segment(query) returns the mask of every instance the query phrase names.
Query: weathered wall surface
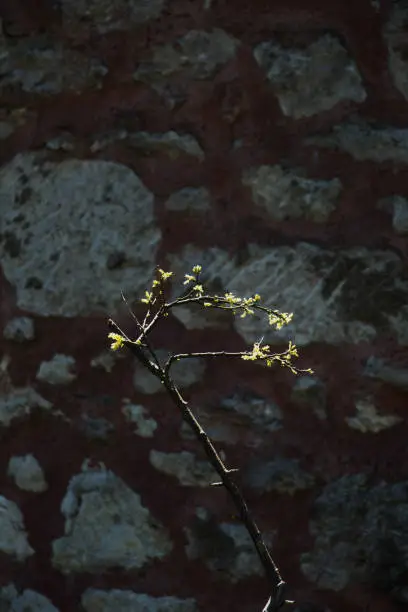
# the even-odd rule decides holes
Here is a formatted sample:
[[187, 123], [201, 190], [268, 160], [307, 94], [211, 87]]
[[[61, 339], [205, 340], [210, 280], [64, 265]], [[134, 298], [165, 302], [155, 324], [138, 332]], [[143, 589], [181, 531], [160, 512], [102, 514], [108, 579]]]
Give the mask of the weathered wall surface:
[[[132, 301], [144, 291], [156, 262], [181, 274], [201, 262], [213, 287], [245, 293], [256, 291], [281, 310], [295, 312], [294, 324], [268, 340], [278, 345], [291, 336], [301, 348], [301, 363], [316, 370], [313, 377], [294, 378], [290, 373], [242, 363], [193, 363], [178, 370], [177, 380], [230, 465], [241, 467], [240, 482], [288, 583], [298, 611], [392, 612], [408, 604], [408, 462], [406, 453], [408, 372], [408, 5], [406, 1], [281, 0], [275, 2], [215, 0], [3, 0], [0, 45], [0, 251], [1, 258], [0, 453], [0, 609], [58, 612], [260, 610], [268, 595], [256, 558], [223, 490], [207, 488], [214, 474], [159, 386], [129, 358], [108, 354], [106, 317], [114, 315], [130, 329], [120, 290]], [[233, 323], [185, 309], [169, 320], [155, 342], [158, 350], [235, 347], [259, 339], [265, 329], [247, 318]]]

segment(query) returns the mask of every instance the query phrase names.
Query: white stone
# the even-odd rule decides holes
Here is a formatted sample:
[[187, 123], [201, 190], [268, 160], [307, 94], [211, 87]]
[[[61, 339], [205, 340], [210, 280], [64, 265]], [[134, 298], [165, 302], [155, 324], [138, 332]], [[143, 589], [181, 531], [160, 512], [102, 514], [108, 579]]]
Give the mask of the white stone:
[[394, 0], [390, 5], [389, 18], [384, 27], [384, 38], [386, 42], [388, 50], [388, 64], [390, 73], [396, 87], [402, 94], [407, 101], [408, 99], [408, 76], [407, 78], [408, 62], [406, 56], [405, 38], [408, 19], [408, 6], [405, 0], [399, 1]]
[[13, 583], [6, 586], [1, 588], [0, 589], [0, 609], [9, 612], [58, 612], [58, 610], [47, 597], [30, 589], [27, 589], [19, 593]]
[[34, 323], [33, 319], [26, 317], [15, 317], [8, 322], [4, 328], [3, 335], [6, 340], [13, 340], [17, 342], [21, 342], [33, 340], [35, 336]]
[[165, 206], [168, 210], [175, 211], [181, 211], [204, 212], [210, 209], [211, 205], [211, 200], [209, 191], [205, 187], [196, 188], [186, 187], [174, 193], [166, 200]]
[[127, 30], [133, 26], [144, 23], [152, 19], [159, 17], [164, 5], [164, 0], [61, 0], [62, 18], [67, 34], [72, 35], [85, 26], [91, 30], [95, 28], [101, 35], [114, 30]]
[[0, 233], [8, 238], [0, 244], [0, 255], [5, 276], [16, 289], [19, 308], [46, 316], [85, 316], [98, 313], [114, 313], [122, 302], [121, 291], [125, 293], [129, 300], [138, 299], [150, 283], [161, 233], [154, 223], [153, 196], [132, 170], [120, 164], [106, 161], [69, 159], [61, 162], [47, 161], [45, 153], [22, 153], [0, 169]]
[[76, 379], [76, 375], [73, 371], [75, 364], [75, 359], [71, 356], [60, 354], [55, 354], [51, 360], [42, 362], [36, 375], [37, 380], [54, 385], [61, 385], [68, 384]]
[[85, 462], [82, 472], [71, 479], [61, 506], [61, 511], [65, 518], [65, 535], [52, 543], [52, 565], [65, 574], [89, 572], [98, 573], [109, 568], [118, 567], [130, 570], [140, 568], [151, 560], [164, 558], [171, 550], [172, 544], [166, 532], [142, 504], [139, 495], [133, 491], [118, 477], [104, 466], [93, 469]]
[[219, 480], [219, 476], [207, 460], [198, 460], [192, 453], [185, 451], [170, 453], [163, 452], [152, 449], [149, 456], [150, 463], [158, 470], [166, 474], [175, 476], [183, 486], [193, 486], [208, 487], [211, 483]]
[[34, 409], [39, 408], [49, 410], [52, 408], [52, 403], [41, 397], [33, 388], [17, 388], [19, 389], [14, 389], [0, 396], [0, 424], [4, 426], [9, 426], [12, 420], [29, 415]]
[[306, 138], [305, 145], [316, 145], [323, 148], [332, 149], [340, 149], [359, 161], [390, 162], [408, 164], [408, 129], [389, 126], [385, 127], [374, 124], [370, 124], [360, 119], [355, 119], [336, 125], [330, 133], [323, 135]]
[[392, 224], [395, 231], [401, 235], [408, 235], [408, 199], [399, 195], [395, 195], [379, 200], [378, 204], [378, 208], [392, 213]]
[[166, 153], [170, 157], [174, 159], [178, 158], [181, 154], [186, 154], [195, 157], [201, 161], [204, 159], [204, 152], [194, 137], [188, 134], [180, 134], [173, 131], [162, 133], [136, 132], [129, 137], [129, 144], [135, 148], [150, 152], [154, 151]]
[[102, 79], [109, 70], [98, 60], [80, 52], [66, 47], [63, 43], [54, 41], [48, 36], [31, 36], [29, 37], [20, 37], [11, 44], [7, 44], [4, 38], [0, 38], [0, 69], [2, 76], [0, 90], [7, 87], [20, 87], [25, 92], [31, 92], [39, 94], [56, 94], [60, 92], [69, 90], [80, 91], [85, 88], [100, 87], [102, 83]]
[[[294, 313], [293, 321], [279, 331], [269, 327], [267, 318], [235, 317], [234, 326], [248, 344], [253, 344], [263, 337], [265, 343], [273, 344], [289, 340], [300, 346], [320, 342], [336, 344], [346, 342], [356, 343], [372, 341], [376, 336], [378, 327], [387, 327], [399, 335], [403, 333], [403, 321], [408, 330], [408, 311], [403, 310], [408, 301], [408, 283], [404, 278], [404, 263], [395, 251], [373, 250], [357, 247], [346, 250], [327, 250], [308, 243], [298, 243], [294, 246], [281, 246], [263, 247], [248, 243], [245, 259], [238, 264], [236, 258], [219, 249], [207, 249], [203, 251], [188, 244], [180, 254], [169, 256], [167, 266], [181, 277], [197, 263], [203, 266], [202, 282], [211, 290], [211, 286], [217, 279], [219, 295], [229, 290], [241, 298], [260, 293], [265, 305], [283, 312]], [[211, 308], [203, 309], [190, 310], [189, 329], [203, 327], [202, 315]], [[173, 314], [183, 322], [176, 307]], [[399, 314], [398, 324], [393, 320]]]
[[128, 590], [115, 589], [107, 591], [96, 589], [87, 589], [83, 595], [81, 601], [82, 606], [86, 612], [197, 612], [197, 607], [194, 599], [187, 599], [183, 600], [173, 596], [157, 597], [153, 597], [145, 594], [141, 594]]
[[157, 428], [157, 422], [153, 419], [148, 417], [148, 412], [146, 408], [141, 405], [132, 403], [128, 400], [124, 400], [124, 404], [122, 408], [122, 412], [128, 422], [137, 425], [133, 432], [142, 437], [147, 438], [153, 437], [154, 433]]
[[12, 501], [0, 495], [0, 551], [15, 558], [19, 562], [25, 561], [29, 557], [35, 553], [34, 549], [30, 546], [25, 529], [23, 516], [18, 506]]
[[377, 433], [383, 430], [388, 429], [403, 421], [403, 418], [390, 414], [383, 414], [379, 413], [377, 408], [370, 398], [367, 398], [357, 401], [355, 405], [356, 411], [355, 416], [345, 418], [346, 423], [353, 429], [357, 430], [363, 433]]
[[32, 454], [28, 454], [24, 456], [14, 456], [10, 458], [8, 466], [8, 475], [14, 479], [17, 486], [23, 490], [39, 493], [45, 491], [48, 487], [43, 470], [37, 459]]
[[279, 221], [295, 218], [304, 218], [321, 223], [325, 222], [335, 209], [342, 187], [341, 183], [338, 179], [326, 180], [318, 180], [306, 178], [301, 170], [285, 170], [280, 165], [270, 166], [265, 165], [258, 167], [250, 168], [243, 175], [243, 184], [250, 187], [255, 204], [262, 206], [273, 219]]
[[272, 83], [277, 96], [283, 113], [296, 119], [312, 116], [318, 113], [329, 110], [342, 101], [363, 102], [367, 96], [362, 84], [362, 80], [355, 63], [338, 39], [329, 34], [326, 34], [305, 48], [289, 48], [283, 47], [272, 40], [260, 43], [253, 52], [258, 63], [266, 72], [268, 80]]

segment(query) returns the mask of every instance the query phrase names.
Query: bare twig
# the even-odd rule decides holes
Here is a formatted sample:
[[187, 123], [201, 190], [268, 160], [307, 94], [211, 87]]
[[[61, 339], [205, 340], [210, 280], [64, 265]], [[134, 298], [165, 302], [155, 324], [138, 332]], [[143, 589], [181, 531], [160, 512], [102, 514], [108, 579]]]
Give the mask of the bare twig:
[[[309, 370], [299, 370], [291, 364], [291, 356], [297, 356], [295, 348], [290, 342], [287, 351], [280, 353], [271, 353], [268, 346], [262, 346], [262, 340], [254, 345], [252, 351], [231, 352], [225, 351], [180, 353], [171, 355], [162, 367], [147, 339], [148, 335], [161, 318], [167, 315], [171, 309], [180, 305], [193, 304], [227, 310], [232, 310], [234, 314], [241, 311], [241, 316], [251, 315], [257, 310], [268, 315], [270, 324], [275, 324], [278, 328], [290, 320], [290, 316], [259, 305], [259, 296], [246, 299], [237, 298], [231, 294], [221, 296], [205, 294], [202, 285], [198, 283], [201, 268], [197, 266], [193, 270], [194, 275], [186, 275], [187, 283], [194, 282], [193, 286], [177, 299], [166, 303], [165, 297], [164, 282], [171, 274], [158, 269], [156, 279], [153, 283], [151, 292], [146, 292], [146, 298], [141, 300], [147, 304], [146, 315], [142, 323], [133, 315], [137, 325], [137, 340], [131, 340], [112, 319], [108, 321], [114, 341], [112, 348], [127, 347], [144, 366], [161, 381], [174, 403], [202, 446], [210, 463], [220, 476], [220, 482], [209, 483], [213, 486], [224, 486], [228, 492], [245, 527], [251, 537], [267, 578], [270, 596], [262, 612], [276, 612], [286, 604], [293, 603], [285, 598], [286, 584], [283, 580], [258, 527], [250, 512], [243, 496], [232, 476], [238, 470], [227, 468], [208, 436], [193, 413], [188, 403], [183, 397], [170, 375], [170, 369], [173, 363], [179, 360], [197, 357], [207, 358], [234, 357], [255, 361], [260, 360], [269, 365], [276, 362], [288, 367], [295, 373]], [[158, 303], [156, 311], [152, 315], [152, 309]]]

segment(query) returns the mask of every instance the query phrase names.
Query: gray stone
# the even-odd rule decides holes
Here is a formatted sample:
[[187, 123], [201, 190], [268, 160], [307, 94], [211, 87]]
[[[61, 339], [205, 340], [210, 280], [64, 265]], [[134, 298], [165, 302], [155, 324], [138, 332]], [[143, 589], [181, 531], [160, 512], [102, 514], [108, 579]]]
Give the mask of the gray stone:
[[34, 554], [34, 549], [30, 546], [25, 528], [23, 516], [17, 504], [12, 501], [7, 499], [3, 496], [0, 496], [0, 551], [14, 558], [21, 563]]
[[[130, 169], [117, 163], [102, 161], [67, 160], [59, 163], [47, 161], [42, 153], [19, 154], [0, 170], [0, 223], [1, 231], [0, 254], [6, 279], [17, 289], [17, 303], [20, 308], [46, 316], [82, 316], [98, 313], [113, 313], [121, 302], [121, 289], [125, 292], [129, 300], [138, 298], [150, 283], [161, 231], [155, 226], [153, 211], [153, 196]], [[126, 257], [121, 265], [113, 269], [108, 268], [109, 257], [118, 250]]]
[[408, 6], [405, 0], [393, 0], [390, 6], [389, 17], [388, 21], [384, 24], [384, 38], [386, 42], [388, 50], [388, 64], [390, 73], [396, 87], [402, 94], [407, 101], [408, 99], [408, 76], [407, 78], [408, 62], [406, 56], [406, 44], [405, 39], [408, 20]]
[[336, 125], [330, 133], [326, 135], [309, 137], [305, 141], [307, 145], [316, 145], [323, 148], [332, 149], [338, 149], [347, 153], [358, 161], [391, 162], [402, 164], [408, 163], [408, 128], [385, 127], [369, 123], [357, 118], [351, 121]]
[[48, 489], [48, 485], [45, 479], [44, 471], [36, 458], [31, 453], [23, 456], [14, 456], [10, 458], [7, 472], [9, 476], [13, 478], [18, 487], [23, 490], [38, 493], [43, 492]]
[[63, 385], [71, 383], [78, 376], [72, 371], [75, 366], [75, 359], [71, 356], [60, 354], [55, 354], [51, 360], [42, 362], [36, 375], [36, 379], [42, 382], [46, 382], [52, 385]]
[[82, 472], [72, 478], [61, 506], [61, 511], [65, 518], [65, 535], [52, 542], [52, 565], [65, 574], [89, 572], [98, 573], [109, 568], [118, 567], [131, 570], [142, 567], [151, 560], [164, 558], [172, 550], [172, 544], [166, 532], [141, 503], [140, 496], [129, 488], [122, 480], [103, 466], [93, 470], [85, 461]]
[[47, 597], [30, 589], [23, 590], [19, 593], [13, 583], [0, 588], [0, 608], [1, 612], [58, 612], [58, 610]]
[[133, 432], [142, 437], [147, 438], [153, 437], [158, 426], [156, 421], [153, 419], [148, 417], [148, 410], [141, 405], [132, 403], [128, 400], [124, 400], [124, 405], [122, 408], [122, 412], [129, 423], [136, 425], [136, 428]]
[[128, 142], [133, 147], [142, 151], [144, 155], [150, 154], [156, 151], [164, 153], [173, 159], [177, 159], [182, 154], [189, 155], [195, 157], [201, 161], [204, 159], [204, 152], [194, 137], [188, 134], [180, 134], [174, 131], [162, 133], [137, 132], [129, 136]]
[[165, 206], [169, 211], [205, 212], [211, 208], [210, 192], [205, 187], [196, 188], [186, 187], [172, 194], [166, 201]]
[[35, 338], [35, 334], [34, 323], [33, 319], [26, 317], [15, 317], [8, 322], [4, 328], [3, 335], [6, 340], [13, 340], [17, 342], [31, 341]]
[[114, 426], [111, 422], [106, 419], [102, 417], [92, 417], [85, 413], [82, 414], [79, 426], [82, 431], [88, 438], [92, 439], [107, 440], [109, 436], [115, 430]]
[[[238, 41], [221, 29], [215, 28], [209, 31], [192, 30], [172, 44], [165, 45], [154, 48], [150, 56], [141, 61], [133, 76], [135, 80], [144, 82], [150, 85], [161, 95], [165, 98], [170, 107], [174, 107], [177, 101], [184, 100], [187, 92], [187, 84], [190, 80], [211, 78], [226, 63], [234, 57]], [[174, 75], [181, 76], [181, 83], [175, 84], [169, 83], [169, 78]]]
[[56, 42], [45, 36], [31, 36], [21, 38], [11, 44], [0, 37], [0, 70], [2, 76], [0, 90], [12, 86], [19, 86], [23, 91], [41, 94], [55, 94], [69, 90], [79, 91], [86, 88], [95, 87], [100, 88], [102, 84], [102, 79], [109, 70], [98, 60], [82, 54], [76, 50], [68, 49], [60, 42]]
[[[205, 359], [195, 358], [190, 359], [183, 359], [178, 362], [174, 362], [170, 370], [171, 377], [175, 383], [180, 389], [187, 388], [201, 380], [204, 374], [206, 367]], [[166, 391], [164, 387], [159, 379], [142, 365], [137, 362], [133, 379], [135, 389], [145, 394], [153, 394]], [[164, 349], [159, 349], [155, 351], [158, 358], [163, 365], [169, 356], [170, 352]]]
[[198, 609], [194, 599], [181, 599], [172, 596], [158, 597], [153, 597], [145, 594], [141, 594], [128, 590], [113, 589], [109, 591], [105, 591], [97, 589], [87, 589], [83, 595], [81, 600], [82, 606], [86, 612], [188, 612], [197, 612]]
[[397, 195], [395, 195], [388, 198], [381, 199], [378, 203], [378, 208], [386, 211], [392, 213], [392, 225], [397, 234], [404, 235], [408, 235], [408, 202], [407, 198]]
[[160, 452], [154, 449], [150, 451], [149, 460], [152, 465], [158, 470], [166, 474], [176, 476], [182, 486], [191, 486], [208, 487], [211, 483], [219, 480], [217, 474], [207, 460], [200, 461], [191, 453], [186, 451], [171, 453]]
[[239, 523], [224, 523], [218, 524], [214, 516], [210, 515], [208, 511], [199, 508], [194, 519], [192, 526], [184, 529], [188, 539], [186, 550], [187, 557], [192, 560], [201, 559], [210, 570], [216, 572], [217, 576], [231, 582], [236, 583], [248, 577], [262, 575], [263, 571], [253, 543], [248, 533], [243, 525]]
[[278, 458], [270, 461], [255, 460], [244, 471], [244, 479], [247, 485], [260, 493], [274, 491], [279, 493], [292, 495], [299, 491], [307, 489], [313, 486], [315, 481], [314, 477], [300, 468], [298, 460], [282, 458]]
[[281, 429], [283, 417], [282, 411], [276, 403], [269, 401], [265, 398], [244, 390], [240, 390], [228, 397], [221, 398], [219, 402], [219, 407], [229, 412], [238, 414], [247, 418], [255, 424], [269, 431], [276, 431]]
[[254, 55], [259, 65], [265, 70], [268, 80], [272, 83], [277, 95], [282, 112], [286, 115], [297, 119], [311, 116], [330, 109], [340, 102], [345, 101], [363, 102], [367, 96], [362, 84], [362, 80], [355, 63], [350, 57], [347, 51], [339, 41], [330, 34], [326, 34], [305, 48], [289, 48], [283, 47], [273, 41], [264, 41], [255, 48]]
[[127, 30], [132, 27], [145, 23], [160, 16], [164, 4], [164, 0], [60, 0], [62, 13], [63, 23], [67, 33], [72, 36], [85, 27], [91, 31], [95, 29], [101, 34], [116, 30]]
[[29, 415], [34, 410], [38, 408], [48, 410], [52, 409], [52, 403], [41, 397], [33, 388], [19, 388], [11, 390], [0, 396], [0, 425], [9, 426], [14, 419]]
[[408, 390], [408, 369], [391, 363], [387, 363], [385, 360], [372, 356], [367, 360], [364, 371], [364, 374], [369, 377], [404, 390]]
[[392, 484], [381, 483], [373, 486], [369, 485], [367, 475], [358, 474], [343, 477], [326, 486], [315, 502], [314, 517], [310, 524], [310, 532], [315, 538], [313, 550], [301, 556], [301, 568], [309, 580], [316, 583], [318, 587], [340, 591], [352, 582], [368, 582], [390, 593], [396, 599], [404, 594], [400, 589], [405, 586], [408, 567], [408, 482], [403, 482]]
[[326, 389], [324, 383], [315, 376], [301, 375], [295, 379], [291, 396], [292, 401], [301, 405], [310, 406], [317, 417], [321, 420], [327, 419], [326, 404], [327, 404], [326, 395]]
[[[355, 343], [372, 341], [380, 331], [394, 332], [399, 342], [404, 343], [408, 337], [408, 276], [404, 262], [398, 254], [392, 251], [371, 250], [358, 247], [346, 250], [326, 250], [308, 243], [298, 243], [294, 246], [261, 247], [253, 244], [247, 245], [245, 256], [238, 265], [236, 257], [218, 249], [208, 249], [204, 252], [189, 245], [180, 254], [169, 257], [169, 269], [182, 274], [198, 262], [203, 266], [202, 282], [211, 290], [216, 279], [218, 284], [217, 293], [222, 294], [227, 290], [242, 298], [259, 293], [264, 304], [284, 312], [294, 313], [293, 321], [279, 331], [269, 327], [267, 318], [250, 316], [243, 318], [235, 316], [234, 327], [250, 345], [263, 337], [265, 343], [272, 344], [290, 339], [300, 346], [316, 342], [338, 344], [346, 342]], [[202, 316], [212, 308], [189, 310], [188, 329], [203, 327]], [[178, 310], [174, 308], [174, 315], [184, 322]]]
[[326, 180], [317, 180], [306, 178], [301, 170], [285, 170], [280, 165], [270, 166], [263, 165], [246, 171], [243, 177], [243, 184], [250, 187], [255, 204], [262, 206], [273, 219], [279, 221], [295, 218], [304, 218], [321, 223], [325, 222], [335, 209], [342, 187], [341, 183], [338, 179]]
[[355, 405], [356, 409], [356, 414], [351, 417], [346, 417], [345, 421], [350, 427], [363, 433], [377, 433], [383, 430], [388, 429], [403, 421], [401, 417], [391, 414], [380, 414], [376, 406], [371, 398], [365, 398], [357, 401]]

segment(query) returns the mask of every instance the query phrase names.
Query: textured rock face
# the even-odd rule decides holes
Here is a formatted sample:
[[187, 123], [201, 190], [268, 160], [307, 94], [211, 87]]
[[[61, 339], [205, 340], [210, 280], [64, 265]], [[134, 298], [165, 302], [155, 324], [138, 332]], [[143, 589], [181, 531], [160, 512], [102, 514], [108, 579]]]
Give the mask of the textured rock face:
[[204, 358], [174, 363], [174, 381], [237, 480], [284, 576], [296, 612], [392, 612], [408, 603], [406, 523], [408, 347], [408, 178], [408, 92], [407, 63], [408, 3], [404, 0], [358, 2], [326, 1], [218, 2], [211, 0], [2, 0], [0, 38], [0, 519], [0, 610], [16, 612], [195, 611], [262, 610], [268, 589], [253, 550], [226, 492], [209, 484], [219, 480], [163, 386], [126, 351], [110, 351], [106, 321], [110, 316], [133, 338], [136, 318], [146, 315], [141, 300], [158, 266], [177, 275], [168, 282], [170, 298], [185, 290], [182, 277], [196, 264], [204, 266], [203, 284], [216, 293], [260, 294], [271, 306], [294, 314], [291, 324], [278, 333], [261, 318], [233, 318], [231, 313], [185, 305], [171, 313], [150, 340], [163, 361], [170, 351], [239, 351], [262, 339], [280, 352], [291, 338], [299, 347], [299, 367], [314, 370], [296, 377], [279, 367], [266, 368], [237, 359]]
[[141, 503], [139, 495], [127, 487], [125, 483], [111, 472], [105, 469], [93, 470], [84, 465], [84, 471], [72, 479], [62, 503], [61, 510], [65, 518], [65, 536], [53, 541], [53, 565], [64, 573], [79, 572], [96, 572], [113, 567], [122, 567], [127, 569], [138, 568], [156, 558], [161, 558], [171, 551], [172, 545], [163, 528], [151, 517], [149, 512]]
[[304, 217], [316, 222], [323, 222], [327, 220], [334, 209], [341, 190], [341, 183], [337, 178], [330, 181], [317, 181], [305, 178], [299, 173], [289, 170], [285, 170], [280, 166], [262, 166], [258, 168], [250, 169], [244, 176], [243, 183], [251, 188], [252, 196], [255, 204], [262, 206], [273, 219], [281, 221], [286, 219]]
[[[265, 337], [269, 340], [293, 337], [298, 345], [306, 345], [315, 342], [328, 342], [332, 343], [369, 341], [375, 338], [377, 331], [387, 330], [396, 331], [395, 316], [399, 316], [402, 328], [408, 315], [405, 305], [408, 294], [408, 283], [401, 258], [393, 252], [382, 251], [359, 248], [335, 252], [321, 249], [311, 244], [301, 243], [293, 248], [289, 246], [264, 248], [249, 244], [247, 260], [239, 266], [224, 253], [216, 249], [205, 252], [187, 248], [177, 262], [176, 256], [170, 259], [175, 268], [191, 269], [190, 261], [203, 261], [210, 284], [215, 277], [221, 280], [223, 287], [239, 295], [252, 295], [258, 292], [263, 295], [271, 307], [279, 306], [281, 311], [297, 313], [294, 322], [277, 333], [270, 332]], [[265, 334], [265, 321], [248, 317], [235, 319], [236, 328], [246, 341], [252, 343]], [[200, 318], [197, 327], [202, 325]], [[190, 328], [194, 325], [188, 322]]]
[[407, 482], [370, 486], [365, 475], [358, 474], [351, 476], [346, 476], [327, 486], [316, 502], [316, 516], [310, 525], [311, 534], [315, 536], [314, 550], [302, 556], [301, 567], [307, 577], [324, 588], [342, 590], [350, 580], [375, 580], [380, 587], [391, 592], [392, 598], [402, 603], [406, 602], [406, 585], [405, 580], [408, 564], [408, 555], [406, 518], [408, 494]]
[[0, 551], [10, 556], [20, 562], [24, 561], [29, 557], [34, 554], [34, 550], [29, 544], [25, 528], [23, 516], [18, 506], [10, 500], [0, 495]]
[[153, 223], [153, 196], [134, 173], [119, 164], [108, 162], [70, 160], [57, 163], [47, 161], [42, 155], [27, 154], [18, 156], [0, 171], [0, 195], [2, 243], [0, 249], [5, 276], [16, 287], [19, 307], [43, 315], [76, 316], [111, 310], [120, 301], [120, 289], [129, 288], [131, 293], [146, 286], [150, 276], [160, 232]]
[[16, 485], [23, 490], [39, 493], [47, 490], [48, 485], [45, 479], [44, 473], [38, 461], [32, 454], [29, 455], [12, 457], [9, 462], [8, 467], [8, 475], [14, 478]]
[[261, 68], [265, 70], [267, 78], [272, 84], [277, 95], [282, 112], [297, 119], [310, 116], [330, 109], [338, 103], [345, 100], [361, 102], [367, 97], [362, 84], [362, 80], [355, 64], [351, 59], [346, 50], [336, 38], [328, 34], [321, 37], [305, 48], [286, 48], [272, 41], [264, 41], [255, 48], [254, 53], [256, 59]]
[[86, 612], [109, 612], [114, 609], [124, 612], [133, 612], [137, 610], [141, 612], [197, 612], [197, 607], [193, 599], [183, 600], [173, 597], [167, 597], [155, 598], [147, 595], [134, 593], [133, 591], [120, 590], [103, 591], [94, 589], [89, 589], [84, 594], [82, 598], [82, 606]]
[[0, 608], [12, 612], [58, 612], [58, 609], [53, 605], [49, 599], [41, 594], [29, 589], [27, 589], [19, 593], [14, 585], [11, 584], [0, 589]]

